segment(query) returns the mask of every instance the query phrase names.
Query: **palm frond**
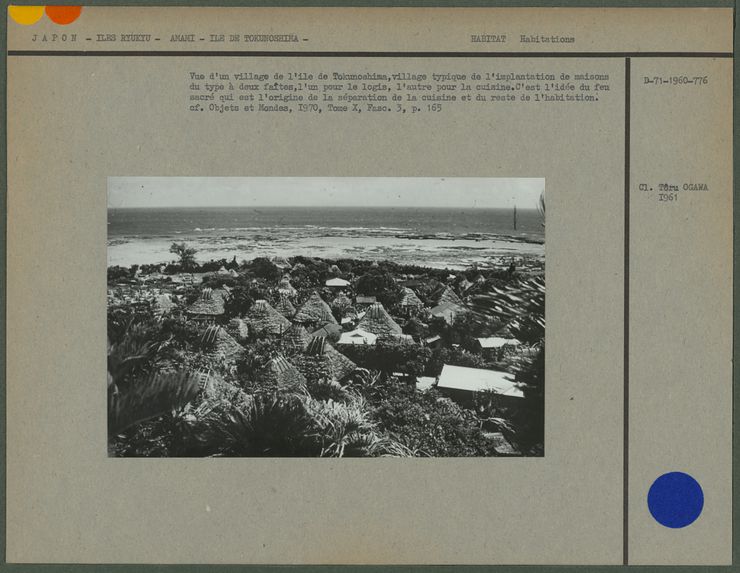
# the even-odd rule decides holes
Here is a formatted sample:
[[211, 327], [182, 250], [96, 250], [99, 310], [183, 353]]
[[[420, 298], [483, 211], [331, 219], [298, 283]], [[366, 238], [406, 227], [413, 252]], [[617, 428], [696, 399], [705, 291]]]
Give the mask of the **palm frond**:
[[545, 285], [543, 277], [535, 277], [501, 289], [491, 285], [487, 292], [478, 294], [471, 298], [470, 306], [475, 314], [505, 324], [511, 335], [529, 342], [534, 342], [544, 337], [545, 319]]
[[269, 456], [314, 456], [318, 453], [313, 419], [306, 409], [305, 402], [306, 398], [296, 394], [287, 393], [274, 395], [256, 394], [242, 404], [224, 404], [203, 421], [204, 436], [202, 441], [210, 443], [209, 449], [221, 455], [250, 457]]
[[114, 385], [109, 388], [108, 420], [109, 435], [113, 436], [132, 426], [153, 418], [180, 407], [191, 401], [205, 384], [209, 374], [202, 372], [181, 371], [177, 372], [157, 372], [145, 378], [135, 381], [128, 385], [125, 391], [121, 391]]

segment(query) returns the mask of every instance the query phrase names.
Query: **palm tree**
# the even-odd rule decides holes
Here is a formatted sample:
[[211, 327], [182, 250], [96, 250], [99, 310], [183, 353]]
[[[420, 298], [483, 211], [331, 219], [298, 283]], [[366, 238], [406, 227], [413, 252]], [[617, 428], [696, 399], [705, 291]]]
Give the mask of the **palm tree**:
[[322, 441], [321, 457], [343, 457], [347, 455], [354, 457], [367, 456], [366, 450], [374, 443], [375, 436], [373, 431], [375, 427], [369, 416], [364, 398], [357, 394], [352, 394], [351, 399], [344, 403], [339, 403], [332, 400], [325, 401], [309, 400], [308, 406], [313, 415]]
[[541, 218], [541, 224], [544, 229], [545, 226], [545, 217], [546, 213], [545, 204], [545, 191], [543, 190], [539, 198], [537, 208]]
[[146, 330], [145, 325], [131, 320], [121, 326], [121, 331], [116, 342], [108, 344], [108, 371], [107, 375], [108, 395], [108, 426], [110, 439], [131, 427], [183, 406], [192, 400], [207, 383], [209, 376], [207, 372], [184, 369], [162, 370], [157, 360], [163, 350], [168, 347], [169, 341], [155, 341], [150, 338], [151, 332]]
[[198, 420], [194, 419], [192, 434], [196, 436], [195, 440], [208, 455], [247, 457], [326, 457], [411, 456], [411, 451], [389, 437], [379, 436], [375, 423], [371, 421], [364, 399], [351, 392], [347, 392], [348, 398], [346, 403], [318, 400], [309, 396], [291, 393], [257, 394], [245, 405], [223, 402]]
[[470, 305], [474, 312], [479, 316], [505, 324], [511, 335], [525, 342], [533, 344], [538, 344], [544, 340], [545, 318], [545, 285], [543, 277], [535, 277], [512, 285], [507, 285], [504, 289], [491, 286], [489, 291], [472, 297]]
[[115, 383], [109, 385], [108, 408], [108, 429], [110, 438], [118, 435], [126, 429], [181, 407], [193, 400], [204, 384], [208, 375], [201, 372], [174, 371], [170, 372], [156, 372], [144, 378], [137, 378], [123, 391], [119, 391]]
[[518, 354], [511, 358], [508, 370], [515, 375], [517, 382], [523, 385], [525, 402], [514, 422], [514, 428], [510, 428], [504, 433], [518, 445], [520, 450], [531, 455], [542, 455], [544, 441], [545, 345], [545, 285], [543, 277], [536, 277], [505, 288], [492, 287], [489, 292], [474, 297], [471, 306], [475, 312], [504, 323], [507, 334], [531, 345], [530, 352]]
[[188, 247], [186, 243], [173, 243], [170, 248], [170, 252], [178, 256], [180, 260], [180, 264], [183, 270], [189, 270], [195, 267], [195, 255], [198, 251], [194, 248]]
[[314, 457], [318, 455], [319, 449], [312, 417], [306, 410], [304, 401], [297, 394], [256, 394], [250, 402], [242, 407], [237, 405], [224, 403], [221, 408], [216, 408], [202, 420], [199, 429], [201, 433], [200, 441], [206, 444], [205, 450], [219, 456], [250, 457], [274, 456], [279, 457]]

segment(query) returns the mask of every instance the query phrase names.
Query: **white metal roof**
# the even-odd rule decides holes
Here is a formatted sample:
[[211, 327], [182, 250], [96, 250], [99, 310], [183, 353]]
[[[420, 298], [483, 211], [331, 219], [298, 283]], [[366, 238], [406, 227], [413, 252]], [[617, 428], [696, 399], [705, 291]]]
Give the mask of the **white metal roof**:
[[332, 287], [341, 287], [350, 285], [349, 281], [339, 278], [334, 278], [326, 280], [326, 286]]
[[478, 341], [481, 347], [485, 349], [490, 348], [498, 348], [502, 347], [506, 345], [521, 345], [520, 341], [514, 338], [492, 337], [487, 337], [485, 338], [477, 338]]
[[439, 377], [438, 388], [472, 391], [492, 391], [503, 395], [524, 398], [523, 392], [515, 382], [513, 375], [503, 371], [453, 366], [445, 364]]
[[436, 382], [436, 377], [418, 377], [416, 384], [416, 389], [422, 391], [427, 390], [433, 387]]
[[337, 344], [358, 345], [374, 345], [377, 339], [377, 335], [360, 329], [356, 329], [352, 331], [342, 333]]

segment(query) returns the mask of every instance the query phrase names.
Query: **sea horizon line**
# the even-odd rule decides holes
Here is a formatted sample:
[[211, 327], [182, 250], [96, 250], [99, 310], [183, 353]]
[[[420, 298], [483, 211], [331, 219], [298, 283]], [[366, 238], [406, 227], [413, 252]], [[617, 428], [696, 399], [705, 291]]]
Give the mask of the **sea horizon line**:
[[323, 206], [317, 205], [256, 205], [252, 206], [248, 205], [210, 205], [207, 206], [108, 206], [106, 210], [136, 210], [171, 209], [194, 210], [217, 209], [312, 209], [335, 210], [349, 209], [358, 210], [389, 209], [441, 210], [512, 210], [516, 207], [517, 210], [526, 211], [537, 211], [537, 207], [521, 207], [517, 206], [505, 207], [489, 207], [467, 206], [462, 207], [450, 206], [427, 206], [405, 205], [344, 206], [330, 205]]

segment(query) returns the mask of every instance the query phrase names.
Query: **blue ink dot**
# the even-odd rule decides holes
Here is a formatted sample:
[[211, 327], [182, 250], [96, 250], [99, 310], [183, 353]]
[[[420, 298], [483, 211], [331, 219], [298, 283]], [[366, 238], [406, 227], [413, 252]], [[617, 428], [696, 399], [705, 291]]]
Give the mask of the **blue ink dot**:
[[704, 503], [704, 497], [702, 489], [697, 481], [689, 475], [681, 472], [670, 472], [658, 477], [651, 486], [647, 498], [648, 506], [651, 514], [661, 525], [671, 528], [680, 528], [688, 526], [698, 518], [702, 511]]

